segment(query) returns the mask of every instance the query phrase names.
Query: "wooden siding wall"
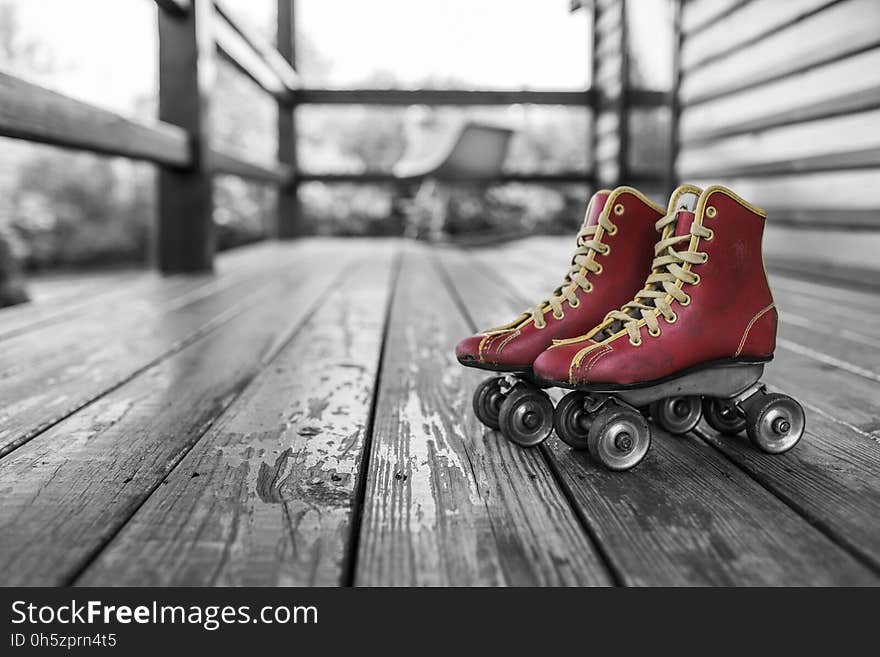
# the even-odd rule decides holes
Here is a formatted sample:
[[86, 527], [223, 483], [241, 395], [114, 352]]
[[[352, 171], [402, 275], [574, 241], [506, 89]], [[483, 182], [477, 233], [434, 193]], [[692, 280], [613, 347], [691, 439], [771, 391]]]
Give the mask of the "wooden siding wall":
[[880, 266], [880, 150], [880, 3], [875, 0], [685, 0], [680, 8], [680, 50], [677, 92], [679, 115], [675, 177], [700, 184], [722, 182], [769, 211], [765, 250], [769, 261], [800, 269], [821, 267], [825, 272], [845, 279], [873, 277]]

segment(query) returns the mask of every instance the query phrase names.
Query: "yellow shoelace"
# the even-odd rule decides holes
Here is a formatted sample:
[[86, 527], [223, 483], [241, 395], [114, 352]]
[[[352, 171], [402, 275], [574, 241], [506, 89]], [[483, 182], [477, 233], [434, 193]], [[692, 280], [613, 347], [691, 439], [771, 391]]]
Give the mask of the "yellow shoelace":
[[[612, 311], [606, 316], [606, 320], [621, 321], [628, 334], [630, 342], [636, 345], [640, 343], [639, 320], [644, 319], [650, 334], [655, 336], [660, 334], [659, 317], [653, 312], [657, 309], [669, 323], [675, 321], [676, 316], [670, 304], [666, 299], [667, 295], [684, 305], [690, 304], [690, 297], [676, 284], [677, 280], [690, 285], [698, 283], [700, 279], [698, 274], [685, 270], [682, 265], [687, 264], [703, 264], [709, 259], [705, 252], [677, 251], [673, 248], [676, 244], [690, 240], [692, 236], [711, 239], [713, 235], [712, 230], [693, 223], [687, 235], [668, 237], [657, 242], [655, 246], [655, 258], [652, 264], [652, 274], [647, 278], [645, 288], [637, 293], [634, 300], [624, 305], [621, 310]], [[661, 233], [665, 227], [676, 220], [677, 213], [668, 215], [654, 224]], [[637, 311], [641, 317], [635, 316], [626, 311]], [[642, 300], [652, 300], [654, 303], [646, 303]]]
[[572, 258], [570, 268], [562, 284], [546, 299], [526, 311], [534, 322], [537, 329], [545, 328], [544, 311], [548, 305], [552, 310], [555, 319], [562, 319], [564, 315], [562, 305], [563, 301], [567, 301], [572, 308], [578, 308], [579, 301], [574, 291], [576, 286], [587, 292], [592, 291], [592, 285], [583, 272], [598, 274], [602, 269], [602, 265], [597, 262], [589, 255], [593, 252], [603, 255], [609, 253], [610, 247], [594, 237], [599, 227], [611, 235], [617, 233], [617, 226], [609, 220], [605, 212], [599, 215], [598, 224], [582, 227], [577, 237], [578, 246]]

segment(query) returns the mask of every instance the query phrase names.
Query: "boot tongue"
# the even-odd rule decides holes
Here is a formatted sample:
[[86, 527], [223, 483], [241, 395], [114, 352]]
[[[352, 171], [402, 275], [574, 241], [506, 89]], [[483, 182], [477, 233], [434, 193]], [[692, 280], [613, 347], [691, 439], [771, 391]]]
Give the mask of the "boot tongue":
[[674, 235], [677, 236], [689, 235], [691, 227], [695, 218], [695, 213], [685, 210], [679, 210], [677, 213], [677, 217]]
[[597, 192], [591, 199], [583, 223], [583, 227], [597, 225], [599, 217], [603, 211], [609, 195], [607, 192]]
[[[690, 235], [690, 230], [695, 218], [695, 213], [687, 210], [682, 209], [677, 211], [677, 216], [673, 236], [683, 236]], [[615, 321], [606, 329], [596, 336], [597, 341], [610, 337], [623, 328], [623, 322], [619, 321]], [[632, 309], [627, 313], [636, 320], [640, 315], [639, 311], [635, 309]], [[645, 300], [646, 305], [653, 305], [653, 300]]]

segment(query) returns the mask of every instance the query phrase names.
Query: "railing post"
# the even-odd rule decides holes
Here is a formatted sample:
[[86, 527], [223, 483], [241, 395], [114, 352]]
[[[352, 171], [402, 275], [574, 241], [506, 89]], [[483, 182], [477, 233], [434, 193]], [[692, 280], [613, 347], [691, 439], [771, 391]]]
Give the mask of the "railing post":
[[620, 46], [621, 50], [620, 89], [618, 103], [618, 135], [619, 139], [618, 162], [618, 184], [630, 184], [628, 181], [630, 173], [629, 159], [630, 127], [629, 115], [631, 110], [630, 101], [630, 73], [629, 32], [627, 22], [627, 13], [626, 0], [620, 0], [619, 4], [620, 16]]
[[673, 78], [669, 101], [670, 113], [670, 139], [666, 172], [666, 189], [673, 190], [679, 183], [676, 170], [676, 164], [680, 146], [680, 135], [679, 130], [681, 109], [679, 97], [682, 76], [681, 65], [681, 53], [684, 39], [682, 27], [682, 0], [673, 0]]
[[[279, 238], [292, 238], [301, 232], [300, 218], [301, 210], [298, 193], [297, 144], [295, 117], [295, 104], [279, 101], [278, 106], [278, 161], [289, 166], [291, 177], [287, 183], [278, 187], [277, 230]], [[277, 0], [277, 50], [295, 69], [295, 0]]]
[[210, 23], [214, 9], [211, 0], [191, 0], [189, 11], [181, 15], [160, 9], [158, 18], [159, 36], [159, 120], [179, 126], [187, 131], [190, 140], [191, 162], [186, 168], [161, 166], [158, 178], [158, 226], [156, 244], [158, 267], [164, 273], [212, 270], [215, 245], [213, 218], [213, 190], [210, 170], [207, 111], [214, 70], [213, 66], [214, 46]]
[[[598, 162], [598, 152], [599, 140], [598, 136], [599, 118], [602, 96], [596, 81], [598, 72], [598, 27], [599, 11], [598, 2], [593, 2], [591, 9], [592, 16], [590, 34], [591, 40], [590, 47], [592, 55], [591, 62], [590, 87], [592, 91], [590, 95], [591, 129], [590, 141], [588, 145], [590, 162], [590, 174], [594, 188], [600, 187], [600, 180]], [[596, 190], [592, 188], [591, 193]]]

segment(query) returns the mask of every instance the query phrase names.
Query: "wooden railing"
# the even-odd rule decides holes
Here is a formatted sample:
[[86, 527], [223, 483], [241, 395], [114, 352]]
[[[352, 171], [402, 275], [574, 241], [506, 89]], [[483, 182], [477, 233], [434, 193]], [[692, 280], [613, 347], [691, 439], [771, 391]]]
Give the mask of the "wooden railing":
[[[614, 137], [620, 141], [612, 169], [604, 157], [597, 163], [603, 185], [641, 176], [626, 165], [626, 116], [631, 107], [653, 107], [667, 103], [667, 94], [631, 89], [626, 79], [617, 92], [496, 90], [492, 91], [365, 89], [304, 89], [297, 74], [294, 41], [294, 0], [278, 0], [277, 48], [241, 25], [220, 0], [158, 0], [159, 64], [159, 121], [150, 124], [129, 119], [0, 72], [0, 135], [63, 147], [147, 161], [158, 165], [157, 264], [162, 272], [200, 271], [212, 268], [214, 251], [212, 175], [229, 174], [278, 186], [277, 235], [284, 238], [301, 234], [298, 185], [306, 181], [378, 183], [395, 181], [391, 173], [308, 173], [298, 168], [295, 108], [303, 104], [424, 105], [496, 105], [529, 104], [579, 106], [592, 112], [597, 146]], [[206, 116], [211, 94], [214, 55], [219, 54], [278, 103], [277, 160], [269, 166], [210, 149]], [[595, 165], [591, 170], [503, 175], [497, 182], [511, 181], [549, 183], [582, 182], [593, 184]], [[606, 52], [616, 50], [625, 67], [626, 38], [611, 46], [599, 37], [592, 44]], [[597, 119], [603, 113], [613, 113], [617, 120], [611, 131], [603, 130]], [[610, 11], [619, 0], [607, 0], [598, 3]], [[645, 173], [641, 178], [659, 181], [655, 173]]]

